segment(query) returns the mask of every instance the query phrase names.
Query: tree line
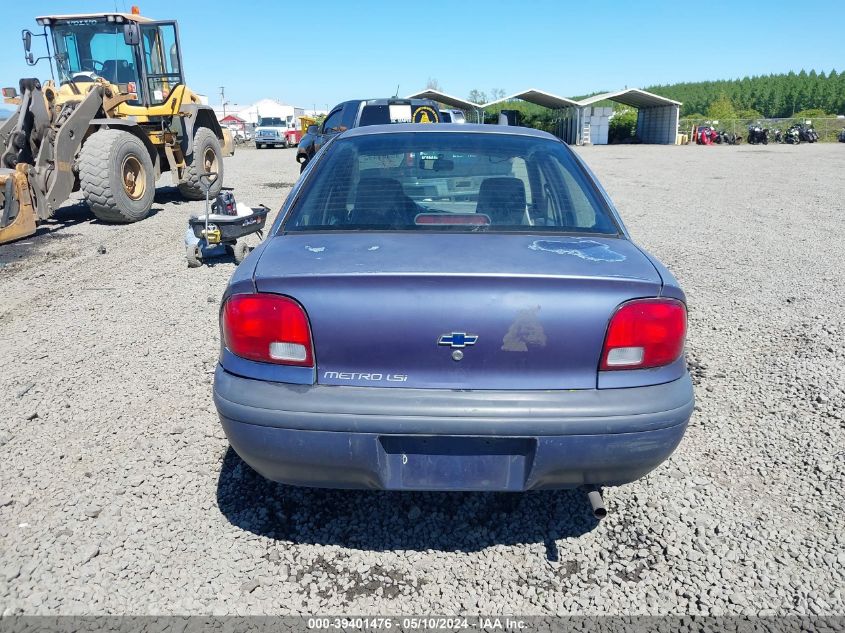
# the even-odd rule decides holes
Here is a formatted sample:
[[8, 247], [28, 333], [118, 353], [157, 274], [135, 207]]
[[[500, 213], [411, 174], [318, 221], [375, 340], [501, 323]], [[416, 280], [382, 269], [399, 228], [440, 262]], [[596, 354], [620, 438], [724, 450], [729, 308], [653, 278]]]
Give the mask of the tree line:
[[[728, 115], [733, 115], [737, 118], [788, 118], [804, 111], [814, 111], [832, 116], [845, 113], [845, 71], [839, 73], [834, 69], [828, 73], [815, 70], [745, 77], [741, 79], [688, 82], [646, 87], [645, 90], [682, 102], [681, 117], [702, 118], [716, 114], [724, 118]], [[474, 88], [467, 98], [478, 104], [504, 97], [506, 92], [502, 89], [491, 89], [491, 95]], [[429, 86], [440, 90], [439, 81], [429, 78]]]
[[[644, 90], [682, 102], [681, 118], [696, 121], [802, 117], [817, 118], [845, 113], [845, 73], [832, 70], [828, 72], [802, 71], [747, 77], [740, 79], [691, 82], [650, 86]], [[558, 125], [559, 113], [530, 103], [516, 101], [501, 104], [484, 110], [486, 122], [495, 122], [501, 109], [506, 108], [519, 110], [521, 125], [554, 132]], [[618, 140], [633, 135], [636, 122], [636, 111], [621, 104], [608, 102], [595, 105], [612, 105], [616, 111], [611, 123], [610, 135]], [[474, 88], [467, 97], [471, 102], [484, 103], [488, 101], [488, 94]], [[501, 89], [492, 89], [490, 100], [503, 97], [506, 92]], [[439, 88], [439, 82], [429, 79], [429, 87]], [[573, 97], [578, 100], [590, 95]]]
[[645, 90], [682, 102], [681, 116], [692, 118], [702, 117], [715, 109], [723, 118], [732, 113], [738, 118], [788, 118], [800, 112], [810, 110], [820, 111], [830, 115], [845, 114], [845, 72], [838, 73], [832, 69], [830, 73], [802, 70], [798, 72], [747, 77], [741, 79], [693, 82], [651, 86]]

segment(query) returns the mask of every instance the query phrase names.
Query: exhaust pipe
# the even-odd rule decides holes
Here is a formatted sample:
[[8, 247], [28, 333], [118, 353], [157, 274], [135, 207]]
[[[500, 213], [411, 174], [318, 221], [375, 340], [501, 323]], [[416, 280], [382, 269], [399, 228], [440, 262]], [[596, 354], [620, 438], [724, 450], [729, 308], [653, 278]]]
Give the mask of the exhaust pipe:
[[600, 489], [594, 487], [588, 490], [588, 499], [591, 505], [594, 516], [596, 519], [600, 520], [606, 517], [607, 511], [605, 507]]

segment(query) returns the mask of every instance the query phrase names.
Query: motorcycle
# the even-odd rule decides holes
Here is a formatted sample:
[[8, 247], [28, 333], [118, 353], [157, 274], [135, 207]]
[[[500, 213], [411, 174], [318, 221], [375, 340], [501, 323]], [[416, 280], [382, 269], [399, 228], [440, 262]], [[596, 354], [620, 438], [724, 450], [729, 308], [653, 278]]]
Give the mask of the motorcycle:
[[811, 143], [817, 142], [819, 137], [810, 123], [798, 123], [793, 126], [798, 134], [800, 141]]
[[768, 136], [769, 130], [765, 128], [759, 123], [749, 125], [748, 130], [748, 137], [747, 139], [749, 144], [768, 144]]
[[778, 128], [776, 128], [771, 132], [774, 142], [779, 143], [784, 143], [784, 139], [782, 131]]
[[730, 145], [738, 145], [741, 141], [741, 136], [731, 133], [723, 131], [718, 134], [720, 134], [720, 140], [719, 142]]
[[844, 143], [845, 143], [845, 128], [844, 128], [839, 132], [838, 137], [838, 141]]
[[786, 133], [785, 140], [786, 144], [800, 144], [802, 139], [798, 125], [797, 124], [789, 127]]

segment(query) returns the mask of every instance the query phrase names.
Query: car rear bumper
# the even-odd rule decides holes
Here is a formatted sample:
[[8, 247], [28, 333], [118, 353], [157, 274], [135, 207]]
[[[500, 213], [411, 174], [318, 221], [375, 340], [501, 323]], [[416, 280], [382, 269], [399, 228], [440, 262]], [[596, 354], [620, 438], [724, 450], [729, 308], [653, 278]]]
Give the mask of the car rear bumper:
[[689, 375], [662, 385], [622, 389], [566, 391], [459, 391], [363, 387], [306, 386], [264, 382], [236, 376], [217, 366], [213, 396], [225, 433], [238, 455], [265, 478], [289, 484], [320, 487], [422, 490], [522, 490], [624, 484], [642, 477], [666, 459], [681, 441], [693, 408], [693, 392]]

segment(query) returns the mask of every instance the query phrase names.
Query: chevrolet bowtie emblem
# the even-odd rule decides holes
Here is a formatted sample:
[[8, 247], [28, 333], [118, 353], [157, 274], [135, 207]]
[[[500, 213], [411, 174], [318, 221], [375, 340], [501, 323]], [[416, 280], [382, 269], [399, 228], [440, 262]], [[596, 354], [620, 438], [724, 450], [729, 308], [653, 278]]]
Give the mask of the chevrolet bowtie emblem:
[[473, 334], [468, 334], [464, 332], [452, 332], [450, 333], [441, 335], [438, 340], [438, 345], [444, 346], [448, 346], [454, 349], [464, 348], [475, 344], [479, 337]]

